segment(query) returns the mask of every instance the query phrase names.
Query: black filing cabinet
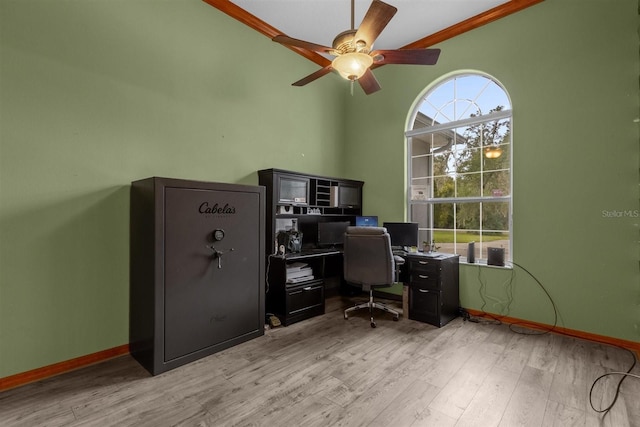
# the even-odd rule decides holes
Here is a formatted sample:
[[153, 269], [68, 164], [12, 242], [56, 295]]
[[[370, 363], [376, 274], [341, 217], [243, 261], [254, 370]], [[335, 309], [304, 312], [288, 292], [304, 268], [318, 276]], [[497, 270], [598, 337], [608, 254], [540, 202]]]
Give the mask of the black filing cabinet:
[[131, 187], [130, 250], [130, 352], [151, 374], [155, 375], [264, 334], [264, 280], [265, 192], [263, 187], [181, 180], [155, 177], [133, 182]]
[[459, 315], [459, 256], [447, 254], [423, 254], [419, 253], [406, 255], [408, 278], [409, 304], [409, 319], [425, 322], [440, 327]]

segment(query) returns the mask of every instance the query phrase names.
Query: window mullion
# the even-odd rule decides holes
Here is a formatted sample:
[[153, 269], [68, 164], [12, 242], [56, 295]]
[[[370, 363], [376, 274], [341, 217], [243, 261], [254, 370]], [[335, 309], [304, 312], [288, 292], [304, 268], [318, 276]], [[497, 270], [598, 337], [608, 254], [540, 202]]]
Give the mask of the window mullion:
[[425, 135], [453, 129], [457, 127], [464, 127], [488, 121], [492, 121], [512, 117], [511, 110], [503, 110], [480, 116], [473, 117], [452, 122], [444, 123], [426, 127], [423, 127], [406, 131], [405, 134], [407, 138], [416, 136]]

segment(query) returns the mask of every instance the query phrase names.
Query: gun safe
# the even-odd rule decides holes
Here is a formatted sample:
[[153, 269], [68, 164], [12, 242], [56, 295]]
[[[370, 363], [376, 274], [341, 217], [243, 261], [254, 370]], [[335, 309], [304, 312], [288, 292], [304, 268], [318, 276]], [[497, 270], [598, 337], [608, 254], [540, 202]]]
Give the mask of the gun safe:
[[153, 375], [172, 369], [264, 334], [265, 220], [265, 192], [263, 187], [153, 177], [133, 182], [131, 186], [130, 203], [130, 351], [134, 358]]

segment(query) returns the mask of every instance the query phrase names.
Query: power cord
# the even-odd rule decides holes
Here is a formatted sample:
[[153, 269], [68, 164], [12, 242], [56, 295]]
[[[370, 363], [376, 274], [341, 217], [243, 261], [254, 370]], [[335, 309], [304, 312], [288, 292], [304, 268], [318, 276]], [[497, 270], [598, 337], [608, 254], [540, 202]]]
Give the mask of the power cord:
[[551, 332], [555, 330], [557, 326], [558, 318], [558, 313], [556, 305], [551, 296], [547, 290], [536, 276], [531, 273], [531, 272], [521, 265], [512, 261], [509, 262], [513, 265], [516, 266], [526, 272], [538, 285], [543, 291], [549, 300], [553, 309], [554, 316], [554, 320], [552, 325], [550, 329], [541, 331], [533, 332], [529, 329], [530, 332], [518, 331], [514, 330], [513, 327], [524, 324], [525, 323], [514, 323], [509, 325], [510, 330], [516, 333], [527, 335], [543, 335]]
[[265, 279], [265, 293], [268, 293], [269, 291], [270, 286], [269, 281], [269, 273], [270, 269], [271, 259], [273, 255], [269, 255], [267, 258], [266, 276]]
[[[611, 410], [615, 404], [619, 396], [621, 387], [624, 380], [628, 377], [632, 377], [640, 380], [640, 375], [632, 374], [631, 372], [637, 363], [637, 359], [634, 352], [628, 349], [622, 347], [618, 347], [628, 351], [632, 356], [633, 362], [630, 368], [625, 372], [612, 372], [606, 373], [598, 377], [593, 383], [590, 389], [589, 396], [589, 402], [591, 407], [595, 412], [607, 414]], [[621, 375], [622, 377], [618, 383], [614, 397], [610, 405], [603, 409], [596, 409], [593, 403], [593, 391], [597, 383], [602, 379], [612, 375]]]
[[[502, 324], [502, 318], [506, 317], [509, 313], [511, 305], [513, 301], [513, 292], [512, 287], [515, 276], [515, 269], [511, 269], [511, 274], [508, 280], [503, 283], [503, 287], [508, 295], [506, 309], [506, 313], [499, 316], [486, 312], [484, 309], [487, 304], [484, 294], [485, 293], [486, 285], [482, 278], [482, 268], [478, 265], [478, 280], [480, 284], [478, 291], [481, 299], [483, 303], [480, 309], [483, 317], [487, 317], [494, 320], [489, 322], [483, 322], [490, 324]], [[558, 315], [555, 303], [546, 289], [542, 284], [528, 269], [510, 260], [511, 265], [519, 268], [528, 274], [538, 285], [543, 291], [549, 300], [553, 308], [554, 320], [552, 327], [550, 329], [539, 331], [533, 331], [529, 328], [518, 330], [514, 329], [520, 325], [526, 325], [523, 321], [509, 324], [509, 328], [512, 332], [525, 335], [542, 335], [554, 331], [557, 325]], [[504, 302], [496, 299], [496, 302]], [[479, 321], [475, 323], [481, 323]]]
[[[492, 324], [502, 324], [502, 320], [498, 317], [485, 311], [485, 309], [487, 302], [485, 298], [486, 290], [486, 284], [482, 277], [482, 268], [478, 267], [478, 280], [480, 284], [480, 288], [478, 289], [479, 295], [483, 303], [480, 309], [482, 313], [482, 317], [487, 317], [493, 319], [490, 321], [482, 321], [477, 318], [472, 318], [464, 319], [475, 323]], [[502, 310], [507, 312], [501, 316], [503, 317], [507, 316], [510, 310], [510, 306], [513, 301], [512, 287], [515, 274], [514, 270], [512, 270], [510, 278], [504, 282], [502, 286], [505, 290], [507, 294], [507, 301], [506, 308]], [[499, 303], [504, 303], [504, 302], [496, 298], [490, 298]]]
[[[589, 402], [592, 409], [597, 412], [607, 414], [613, 407], [617, 401], [623, 381], [629, 376], [640, 380], [640, 375], [632, 374], [631, 372], [637, 364], [637, 359], [634, 352], [626, 348], [613, 345], [630, 353], [633, 359], [631, 367], [625, 372], [611, 372], [603, 374], [594, 380], [589, 393]], [[604, 378], [613, 375], [621, 375], [622, 377], [618, 383], [614, 397], [610, 405], [603, 409], [596, 409], [593, 403], [592, 397], [593, 391], [597, 383]], [[528, 270], [520, 264], [510, 261], [510, 263], [526, 272], [538, 285], [543, 291], [549, 300], [552, 306], [554, 315], [554, 321], [552, 326], [548, 329], [536, 332], [526, 332], [513, 329], [513, 327], [523, 323], [514, 323], [509, 325], [509, 328], [512, 332], [525, 335], [543, 335], [555, 331], [557, 326], [558, 318], [558, 312], [557, 307], [550, 294], [541, 282]], [[480, 266], [479, 269], [478, 278], [481, 285], [479, 289], [480, 295], [483, 302], [481, 309], [483, 316], [491, 317], [496, 322], [482, 322], [487, 323], [502, 324], [501, 320], [491, 314], [485, 312], [486, 301], [482, 293], [486, 286], [483, 282], [481, 277]], [[472, 318], [466, 310], [460, 310], [464, 320], [476, 323], [482, 323], [478, 320]], [[508, 281], [509, 297], [507, 307], [508, 309], [512, 301], [511, 287], [514, 276], [513, 269], [511, 276]], [[565, 332], [558, 332], [556, 333], [575, 338], [582, 338]]]

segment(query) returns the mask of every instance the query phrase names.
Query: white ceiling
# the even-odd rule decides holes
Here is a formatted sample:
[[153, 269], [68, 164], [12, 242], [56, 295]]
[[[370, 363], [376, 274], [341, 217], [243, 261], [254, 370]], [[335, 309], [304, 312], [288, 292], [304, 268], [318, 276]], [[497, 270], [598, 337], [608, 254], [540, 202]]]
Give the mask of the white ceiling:
[[[342, 32], [351, 28], [351, 0], [230, 0], [236, 5], [291, 37], [330, 47], [335, 36]], [[384, 0], [389, 4], [396, 7], [398, 11], [376, 41], [375, 49], [397, 49], [507, 2], [509, 0]], [[371, 0], [355, 0], [355, 27], [357, 28], [369, 7]]]

